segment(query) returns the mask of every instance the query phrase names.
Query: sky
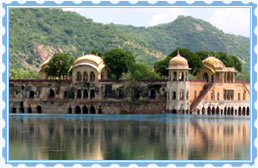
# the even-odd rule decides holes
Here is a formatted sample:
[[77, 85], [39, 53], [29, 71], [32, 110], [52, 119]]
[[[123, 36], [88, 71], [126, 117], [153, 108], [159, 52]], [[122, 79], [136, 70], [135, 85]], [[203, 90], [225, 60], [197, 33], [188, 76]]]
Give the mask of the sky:
[[207, 21], [221, 30], [226, 33], [245, 36], [250, 37], [250, 8], [63, 8], [64, 11], [75, 11], [81, 15], [91, 19], [96, 22], [105, 24], [110, 23], [126, 25], [141, 26], [147, 27], [156, 25], [164, 23], [168, 23], [174, 21], [179, 15], [190, 16], [201, 19]]

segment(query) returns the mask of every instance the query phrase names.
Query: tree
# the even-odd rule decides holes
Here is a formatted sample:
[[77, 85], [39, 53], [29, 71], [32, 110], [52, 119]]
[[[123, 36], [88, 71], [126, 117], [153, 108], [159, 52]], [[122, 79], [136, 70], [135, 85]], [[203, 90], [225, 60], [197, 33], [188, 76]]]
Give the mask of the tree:
[[126, 73], [132, 69], [135, 64], [135, 59], [133, 55], [129, 52], [125, 50], [119, 49], [113, 49], [105, 53], [103, 58], [104, 58], [105, 63], [109, 68], [110, 69], [109, 74], [110, 77], [113, 78], [117, 79], [121, 78], [122, 74], [125, 73]]
[[69, 69], [73, 63], [74, 62], [74, 58], [69, 55], [65, 53], [55, 53], [52, 58], [49, 62], [45, 70], [46, 74], [51, 77], [56, 77], [60, 79], [65, 79], [65, 78], [67, 75]]
[[140, 79], [159, 79], [159, 75], [155, 72], [151, 70], [151, 68], [144, 64], [135, 64], [133, 69], [130, 73], [130, 78], [133, 79], [139, 80]]

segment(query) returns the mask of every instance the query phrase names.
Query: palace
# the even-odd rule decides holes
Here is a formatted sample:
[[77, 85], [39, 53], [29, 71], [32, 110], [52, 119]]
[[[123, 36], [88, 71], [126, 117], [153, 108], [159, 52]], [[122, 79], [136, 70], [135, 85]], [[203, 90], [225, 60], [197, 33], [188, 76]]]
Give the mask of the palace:
[[69, 71], [72, 75], [70, 80], [53, 80], [48, 78], [44, 71], [47, 66], [48, 60], [41, 65], [39, 72], [42, 79], [38, 80], [9, 80], [9, 107], [10, 113], [52, 113], [57, 114], [61, 113], [72, 114], [147, 114], [164, 113], [210, 115], [250, 116], [250, 82], [234, 80], [237, 72], [234, 67], [226, 67], [222, 61], [212, 56], [208, 56], [203, 62], [203, 66], [197, 70], [197, 80], [189, 80], [188, 77], [190, 68], [187, 60], [179, 54], [170, 60], [168, 70], [169, 74], [167, 80], [140, 80], [136, 81], [126, 80], [111, 80], [107, 78], [108, 68], [101, 57], [94, 55], [86, 55], [75, 60]]

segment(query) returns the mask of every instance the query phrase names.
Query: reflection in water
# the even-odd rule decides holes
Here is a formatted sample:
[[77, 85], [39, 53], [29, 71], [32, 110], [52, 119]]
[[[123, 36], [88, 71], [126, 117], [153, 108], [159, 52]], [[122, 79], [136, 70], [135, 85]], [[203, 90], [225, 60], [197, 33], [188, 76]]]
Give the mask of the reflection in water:
[[177, 117], [174, 115], [161, 115], [139, 116], [116, 116], [115, 119], [108, 119], [104, 116], [96, 118], [91, 116], [75, 117], [48, 117], [10, 116], [9, 129], [9, 158], [12, 160], [21, 160], [25, 159], [30, 160], [95, 160], [178, 160], [250, 160], [250, 125], [249, 120], [227, 119], [198, 119], [190, 120], [189, 117]]

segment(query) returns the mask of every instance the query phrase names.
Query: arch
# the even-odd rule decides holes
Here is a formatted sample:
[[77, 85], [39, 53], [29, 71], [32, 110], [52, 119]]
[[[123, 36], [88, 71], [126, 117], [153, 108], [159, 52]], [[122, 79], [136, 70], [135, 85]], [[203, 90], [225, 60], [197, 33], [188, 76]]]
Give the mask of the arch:
[[20, 113], [24, 113], [24, 107], [20, 107]]
[[28, 109], [28, 113], [32, 113], [32, 109], [29, 105]]
[[72, 114], [72, 108], [73, 107], [69, 106], [68, 111], [69, 114]]
[[211, 100], [214, 100], [215, 98], [214, 94], [214, 90], [212, 90], [211, 93]]
[[247, 99], [246, 98], [246, 91], [244, 91], [243, 94], [243, 100]]
[[149, 99], [155, 99], [156, 97], [156, 91], [153, 89], [151, 89]]
[[95, 81], [95, 74], [92, 70], [90, 73], [90, 81]]
[[101, 105], [99, 105], [98, 112], [98, 114], [102, 114], [102, 109]]
[[95, 97], [95, 92], [96, 91], [92, 90], [90, 92], [90, 99], [96, 98]]
[[75, 109], [75, 114], [81, 114], [81, 110], [80, 106], [76, 106]]
[[215, 115], [215, 107], [212, 107], [212, 115]]
[[82, 113], [84, 114], [88, 114], [88, 109], [86, 105], [85, 104], [82, 108]]
[[14, 106], [12, 109], [12, 113], [16, 113], [16, 108]]
[[246, 110], [244, 106], [242, 109], [242, 115], [245, 115]]
[[34, 99], [34, 93], [35, 95], [34, 91], [30, 91], [29, 93], [29, 97], [30, 99]]
[[228, 107], [227, 112], [228, 115], [230, 115], [230, 107]]
[[246, 115], [249, 116], [250, 114], [250, 110], [248, 105], [247, 110], [247, 111]]
[[205, 109], [206, 108], [202, 107], [202, 112], [203, 116], [205, 113]]
[[77, 91], [77, 99], [81, 99], [82, 93], [81, 95], [81, 90], [79, 88]]
[[54, 98], [55, 96], [55, 91], [52, 89], [50, 89], [49, 92], [49, 98]]
[[76, 81], [81, 81], [82, 75], [80, 71], [77, 71], [76, 76]]
[[241, 107], [239, 107], [238, 110], [238, 114], [240, 117], [241, 113]]
[[41, 106], [37, 106], [37, 113], [42, 113], [42, 107]]
[[213, 84], [214, 80], [214, 75], [212, 75], [211, 77], [211, 81]]
[[204, 81], [209, 82], [209, 76], [207, 72], [204, 72], [203, 75], [203, 80], [206, 80]]
[[237, 109], [235, 109], [235, 115], [237, 115]]
[[85, 89], [83, 93], [83, 99], [88, 99], [88, 91]]
[[183, 81], [184, 79], [184, 74], [185, 73], [181, 72], [179, 74], [179, 81]]
[[173, 81], [176, 81], [177, 79], [177, 72], [173, 72]]
[[85, 70], [85, 72], [83, 72], [83, 81], [88, 81], [88, 74]]
[[209, 116], [211, 113], [211, 108], [209, 106], [207, 111], [208, 113]]
[[224, 107], [224, 115], [227, 115], [227, 107]]
[[180, 97], [179, 96], [180, 100], [184, 100], [184, 92], [185, 91], [181, 90], [179, 95]]
[[90, 107], [90, 114], [96, 114], [96, 111], [94, 106], [92, 104]]
[[219, 115], [219, 111], [220, 111], [218, 106], [216, 109], [216, 115]]
[[234, 115], [234, 109], [235, 108], [231, 107], [231, 115]]
[[176, 109], [173, 109], [172, 112], [172, 114], [176, 114]]

